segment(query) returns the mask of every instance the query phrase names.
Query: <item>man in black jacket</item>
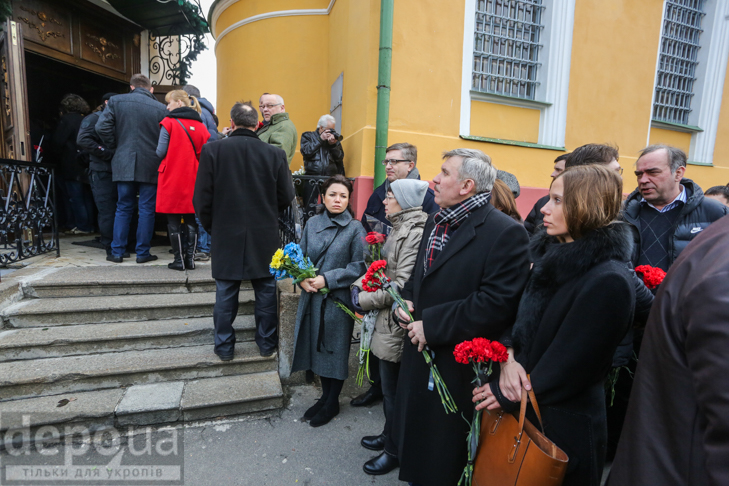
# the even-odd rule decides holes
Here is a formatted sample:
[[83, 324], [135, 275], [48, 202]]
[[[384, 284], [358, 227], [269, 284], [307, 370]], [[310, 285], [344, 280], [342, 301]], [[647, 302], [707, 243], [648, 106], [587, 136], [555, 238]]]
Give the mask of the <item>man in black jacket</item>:
[[[470, 425], [461, 417], [472, 417], [474, 405], [471, 400], [473, 369], [456, 362], [453, 353], [456, 344], [478, 337], [496, 340], [515, 319], [520, 297], [527, 280], [530, 266], [527, 233], [521, 225], [492, 206], [489, 201], [496, 173], [489, 157], [481, 151], [470, 149], [457, 149], [444, 154], [441, 171], [435, 178], [435, 201], [443, 209], [427, 220], [413, 273], [401, 292], [416, 320], [407, 325], [408, 333], [403, 350], [393, 422], [393, 435], [397, 445], [400, 464], [400, 480], [427, 486], [456, 484], [467, 461], [466, 439]], [[427, 345], [434, 354], [434, 360], [457, 405], [458, 412], [446, 414], [437, 391], [429, 389], [430, 369], [421, 352]], [[410, 319], [398, 309], [398, 317], [406, 323]]]
[[[540, 209], [549, 201], [549, 196], [548, 194], [537, 200], [533, 208], [524, 220], [524, 226], [530, 234], [534, 234], [537, 229], [542, 226], [543, 216]], [[566, 160], [570, 154], [566, 153], [559, 156], [554, 160], [554, 166], [553, 171], [550, 176], [553, 179], [563, 171], [565, 170], [565, 166]]]
[[138, 206], [139, 218], [137, 230], [136, 257], [137, 264], [157, 260], [156, 256], [150, 254], [151, 241], [154, 230], [157, 183], [157, 172], [161, 159], [155, 154], [160, 131], [159, 122], [168, 114], [164, 105], [155, 99], [150, 79], [141, 74], [134, 74], [130, 82], [131, 93], [112, 97], [96, 123], [96, 130], [103, 144], [110, 149], [116, 149], [112, 161], [112, 180], [117, 183], [118, 198], [114, 226], [112, 254], [106, 259], [115, 263], [121, 263], [126, 249], [128, 235], [136, 200], [139, 194]]
[[105, 108], [109, 99], [117, 93], [107, 93], [102, 98], [102, 104], [92, 113], [84, 118], [79, 130], [76, 143], [81, 150], [89, 154], [90, 183], [93, 196], [98, 212], [98, 223], [100, 235], [100, 243], [104, 246], [107, 256], [111, 256], [111, 245], [113, 238], [113, 231], [117, 200], [117, 192], [116, 185], [112, 180], [111, 160], [115, 152], [103, 145], [95, 130], [100, 114]]
[[[330, 176], [338, 174], [345, 175], [343, 162], [344, 154], [340, 141], [342, 136], [336, 133], [336, 119], [330, 115], [324, 115], [319, 119], [316, 131], [304, 132], [301, 137], [300, 149], [304, 162], [305, 176]], [[305, 183], [303, 190], [303, 201], [305, 210], [312, 210], [318, 203], [318, 192], [313, 184]]]
[[235, 332], [232, 325], [237, 314], [240, 284], [242, 280], [251, 280], [255, 293], [255, 313], [256, 329], [255, 340], [263, 357], [274, 353], [278, 344], [277, 327], [278, 323], [276, 283], [269, 271], [269, 262], [279, 246], [278, 213], [293, 201], [294, 191], [286, 155], [283, 150], [260, 141], [255, 132], [258, 121], [258, 112], [249, 104], [236, 103], [231, 110], [232, 131], [229, 137], [221, 141], [203, 146], [195, 187], [193, 202], [197, 215], [203, 226], [212, 236], [212, 275], [216, 281], [216, 301], [214, 310], [215, 352], [222, 360], [233, 360], [235, 341]]

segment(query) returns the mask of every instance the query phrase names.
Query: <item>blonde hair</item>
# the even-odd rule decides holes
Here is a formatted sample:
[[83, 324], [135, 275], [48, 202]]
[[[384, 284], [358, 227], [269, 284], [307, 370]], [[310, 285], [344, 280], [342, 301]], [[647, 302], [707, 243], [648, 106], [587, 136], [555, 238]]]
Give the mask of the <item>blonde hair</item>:
[[615, 171], [609, 169], [602, 165], [586, 165], [568, 168], [553, 180], [562, 179], [564, 184], [563, 205], [564, 216], [568, 231], [571, 237], [576, 239], [595, 229], [607, 226], [616, 220], [620, 212], [622, 201], [623, 180]]
[[175, 101], [182, 102], [184, 106], [193, 108], [199, 114], [203, 114], [199, 103], [196, 97], [189, 95], [183, 90], [174, 90], [167, 93], [165, 97], [165, 102]]

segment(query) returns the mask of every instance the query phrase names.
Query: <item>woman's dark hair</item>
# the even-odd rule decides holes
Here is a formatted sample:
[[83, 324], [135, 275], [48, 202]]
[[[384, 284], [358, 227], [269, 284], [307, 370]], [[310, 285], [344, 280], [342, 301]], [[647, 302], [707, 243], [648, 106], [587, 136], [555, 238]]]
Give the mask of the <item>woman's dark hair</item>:
[[515, 220], [520, 223], [523, 221], [518, 211], [515, 199], [511, 190], [508, 185], [499, 179], [496, 179], [491, 193], [491, 203], [494, 207]]
[[74, 94], [65, 94], [60, 103], [60, 109], [64, 114], [69, 113], [79, 113], [85, 115], [90, 112], [90, 108], [87, 102], [83, 98], [78, 95]]
[[348, 191], [349, 197], [347, 210], [354, 218], [355, 216], [354, 212], [351, 207], [351, 198], [353, 190], [353, 186], [350, 180], [342, 175], [337, 174], [333, 176], [328, 179], [322, 184], [320, 192], [322, 199], [322, 204], [318, 207], [317, 214], [323, 213], [326, 208], [323, 203], [324, 197], [328, 189], [334, 184], [340, 184], [346, 187]]

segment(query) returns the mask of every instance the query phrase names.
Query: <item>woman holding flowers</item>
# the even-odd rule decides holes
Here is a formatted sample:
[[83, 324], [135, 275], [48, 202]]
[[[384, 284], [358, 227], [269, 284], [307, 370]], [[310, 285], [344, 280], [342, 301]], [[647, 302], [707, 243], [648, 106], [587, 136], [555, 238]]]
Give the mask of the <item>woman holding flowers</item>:
[[308, 256], [318, 270], [318, 276], [304, 280], [299, 284], [304, 291], [300, 297], [295, 332], [295, 345], [292, 371], [310, 370], [321, 377], [323, 396], [305, 413], [304, 418], [314, 427], [324, 425], [340, 412], [338, 398], [344, 382], [348, 375], [348, 360], [354, 321], [335, 302], [350, 302], [350, 286], [366, 269], [364, 261], [364, 244], [365, 232], [360, 222], [354, 219], [349, 205], [352, 188], [350, 181], [341, 175], [336, 175], [324, 182], [321, 191], [324, 207], [321, 213], [307, 221], [300, 244], [303, 254]]
[[[362, 277], [353, 286], [353, 299], [363, 311], [379, 309], [371, 342], [371, 352], [379, 358], [379, 368], [384, 398], [383, 403], [386, 421], [381, 435], [364, 437], [361, 442], [362, 446], [371, 450], [384, 452], [364, 464], [364, 472], [374, 475], [385, 474], [398, 467], [397, 448], [392, 439], [392, 412], [394, 405], [401, 359], [406, 331], [392, 319], [391, 308], [394, 302], [392, 297], [384, 288], [371, 292], [362, 292]], [[382, 258], [387, 261], [385, 274], [399, 291], [409, 279], [415, 263], [426, 220], [428, 216], [422, 209], [423, 200], [429, 186], [427, 182], [413, 179], [400, 179], [392, 182], [384, 200], [385, 213], [392, 226], [392, 230], [382, 248]]]
[[473, 402], [481, 401], [477, 408], [513, 410], [521, 399], [522, 389], [534, 389], [544, 422], [545, 434], [570, 457], [564, 486], [599, 486], [604, 464], [607, 435], [604, 382], [617, 346], [629, 329], [634, 311], [635, 293], [631, 273], [625, 263], [630, 258], [632, 247], [630, 232], [625, 223], [616, 222], [622, 203], [622, 180], [618, 174], [600, 165], [572, 167], [553, 179], [548, 203], [541, 210], [544, 215], [544, 229], [531, 240], [531, 253], [535, 262], [520, 304], [515, 324], [501, 341], [508, 346], [509, 360], [501, 365], [500, 378], [474, 390]]

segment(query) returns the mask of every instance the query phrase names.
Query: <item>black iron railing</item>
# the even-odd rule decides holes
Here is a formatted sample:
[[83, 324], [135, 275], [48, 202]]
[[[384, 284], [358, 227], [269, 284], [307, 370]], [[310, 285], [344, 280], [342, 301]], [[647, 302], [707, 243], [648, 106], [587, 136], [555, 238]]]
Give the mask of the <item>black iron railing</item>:
[[11, 263], [54, 251], [60, 257], [60, 251], [55, 207], [54, 170], [53, 165], [19, 161], [0, 158], [0, 266], [6, 266]]

